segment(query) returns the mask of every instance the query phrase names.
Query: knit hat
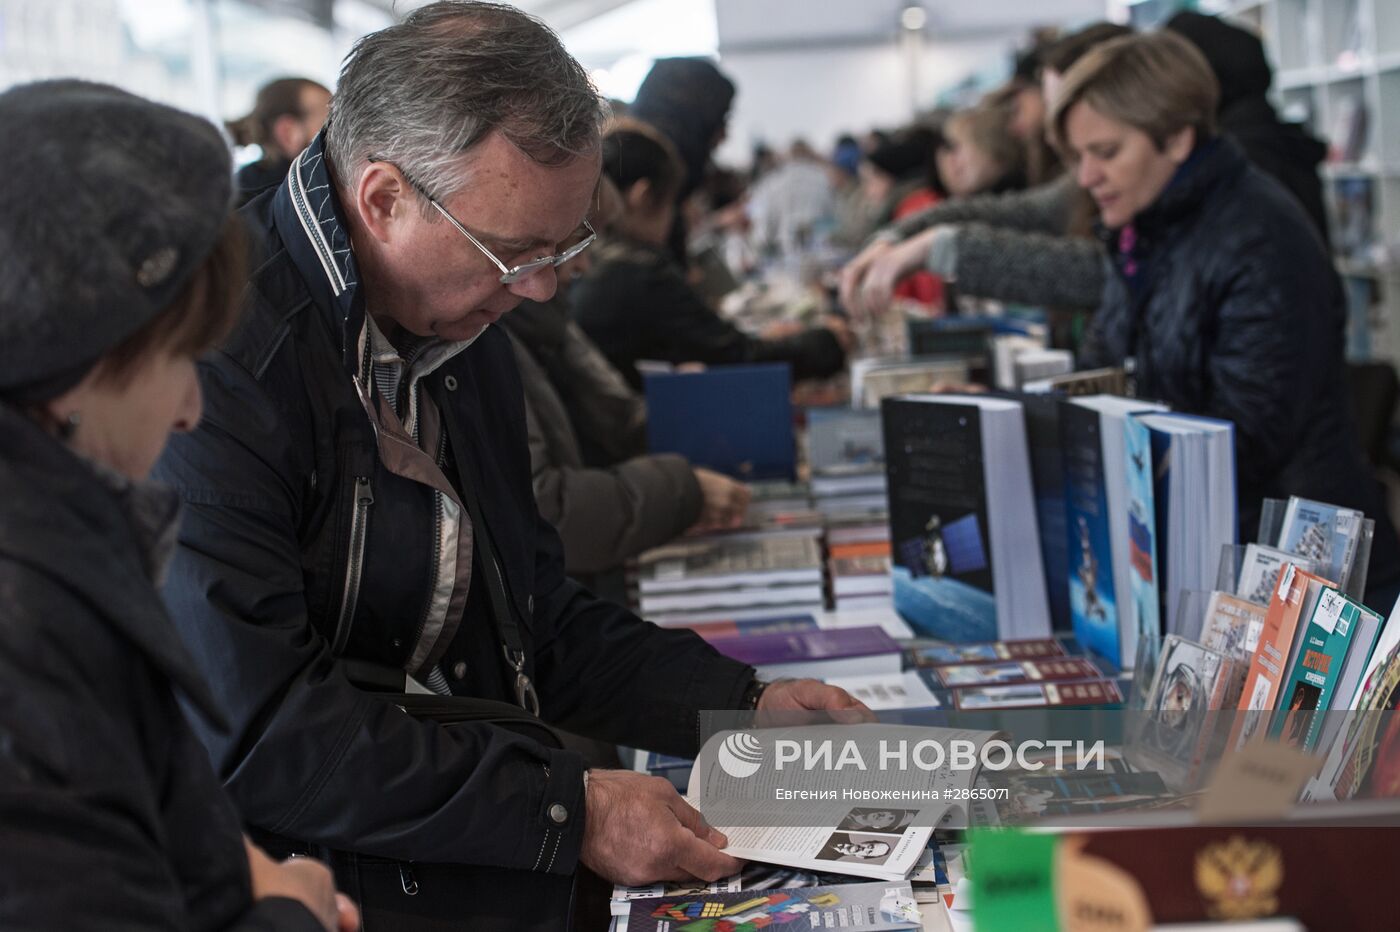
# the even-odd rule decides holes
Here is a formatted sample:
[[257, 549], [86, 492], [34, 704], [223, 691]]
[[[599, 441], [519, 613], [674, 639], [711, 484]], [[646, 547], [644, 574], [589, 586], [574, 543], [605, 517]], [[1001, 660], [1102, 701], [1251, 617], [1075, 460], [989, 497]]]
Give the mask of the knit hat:
[[0, 397], [31, 403], [54, 397], [76, 384], [99, 358], [122, 343], [173, 302], [218, 241], [228, 215], [232, 191], [231, 159], [222, 135], [209, 121], [104, 84], [58, 79], [18, 86], [0, 95], [0, 136], [7, 140], [8, 183], [0, 187]]

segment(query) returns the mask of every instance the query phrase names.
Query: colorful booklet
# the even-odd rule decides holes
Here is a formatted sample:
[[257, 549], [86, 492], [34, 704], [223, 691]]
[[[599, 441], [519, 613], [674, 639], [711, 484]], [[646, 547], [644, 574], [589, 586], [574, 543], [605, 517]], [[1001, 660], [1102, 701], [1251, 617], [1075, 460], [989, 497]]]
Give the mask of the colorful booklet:
[[1292, 496], [1288, 501], [1279, 539], [1280, 548], [1315, 562], [1319, 573], [1336, 581], [1339, 588], [1346, 589], [1362, 531], [1364, 516], [1363, 512]]
[[1307, 792], [1312, 798], [1345, 800], [1356, 796], [1395, 795], [1395, 780], [1392, 766], [1376, 766], [1388, 763], [1390, 756], [1382, 752], [1393, 743], [1394, 714], [1386, 714], [1400, 707], [1400, 625], [1395, 621], [1400, 605], [1399, 600], [1383, 630], [1368, 663], [1357, 694], [1349, 704], [1354, 713], [1345, 717], [1345, 725], [1331, 745], [1327, 759]]
[[770, 932], [792, 932], [822, 928], [858, 928], [867, 932], [891, 932], [922, 929], [922, 918], [909, 883], [876, 882], [835, 886], [802, 887], [768, 891], [701, 893], [632, 901], [627, 920], [627, 932], [716, 932], [750, 930]]
[[1336, 589], [1325, 587], [1314, 607], [1288, 682], [1270, 730], [1270, 736], [1308, 751], [1315, 750], [1325, 718], [1318, 713], [1327, 710], [1355, 631], [1359, 628], [1363, 614], [1375, 614], [1348, 599]]
[[1257, 544], [1247, 544], [1235, 592], [1237, 596], [1260, 605], [1267, 605], [1270, 601], [1280, 573], [1285, 565], [1298, 562], [1296, 556], [1278, 549]]
[[827, 678], [831, 676], [868, 675], [898, 673], [902, 665], [899, 645], [879, 626], [783, 632], [768, 634], [715, 637], [708, 642], [720, 653], [760, 669], [760, 673], [782, 676]]
[[1237, 708], [1251, 660], [1263, 629], [1266, 616], [1266, 605], [1260, 605], [1239, 596], [1217, 591], [1211, 594], [1199, 640], [1202, 646], [1221, 653], [1234, 662], [1230, 688], [1223, 702], [1223, 708]]
[[816, 630], [819, 626], [814, 616], [810, 614], [791, 614], [760, 618], [736, 619], [698, 623], [686, 626], [706, 640], [723, 637], [752, 636], [790, 632]]
[[1257, 734], [1262, 735], [1278, 703], [1284, 678], [1292, 668], [1301, 619], [1310, 617], [1313, 608], [1324, 589], [1333, 585], [1331, 581], [1304, 571], [1289, 563], [1282, 572], [1267, 611], [1258, 646], [1251, 658], [1249, 670], [1237, 709], [1243, 714], [1237, 715], [1227, 746], [1237, 750]]

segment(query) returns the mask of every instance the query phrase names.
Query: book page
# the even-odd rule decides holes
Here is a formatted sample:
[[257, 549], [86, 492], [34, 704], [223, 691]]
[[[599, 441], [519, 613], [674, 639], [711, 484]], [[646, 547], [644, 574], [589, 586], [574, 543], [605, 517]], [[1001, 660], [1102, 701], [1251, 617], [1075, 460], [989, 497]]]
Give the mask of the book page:
[[881, 726], [812, 726], [718, 733], [706, 742], [692, 771], [686, 799], [730, 839], [726, 852], [734, 857], [805, 869], [881, 879], [903, 879], [913, 869], [938, 822], [963, 807], [977, 775], [977, 767], [953, 767], [950, 754], [935, 768], [894, 766], [900, 760], [912, 760], [921, 742], [935, 742], [947, 749], [962, 741], [976, 756], [995, 731]]

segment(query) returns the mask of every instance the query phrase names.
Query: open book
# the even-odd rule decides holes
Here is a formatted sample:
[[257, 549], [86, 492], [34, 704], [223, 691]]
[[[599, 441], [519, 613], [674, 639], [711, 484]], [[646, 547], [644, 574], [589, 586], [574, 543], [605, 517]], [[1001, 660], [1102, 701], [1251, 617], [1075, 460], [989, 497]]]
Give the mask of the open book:
[[691, 772], [686, 799], [730, 840], [725, 852], [737, 858], [808, 870], [885, 880], [906, 879], [926, 849], [935, 825], [965, 815], [978, 767], [952, 766], [952, 748], [979, 761], [983, 744], [998, 736], [998, 732], [880, 725], [820, 726], [718, 732], [705, 744]]

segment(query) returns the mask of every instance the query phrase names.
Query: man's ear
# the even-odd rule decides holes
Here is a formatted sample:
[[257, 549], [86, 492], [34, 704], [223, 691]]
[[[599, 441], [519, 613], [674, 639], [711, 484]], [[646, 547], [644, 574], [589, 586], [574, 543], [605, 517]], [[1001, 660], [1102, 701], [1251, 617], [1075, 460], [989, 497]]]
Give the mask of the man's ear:
[[370, 162], [361, 174], [354, 191], [355, 207], [366, 230], [379, 241], [387, 243], [397, 228], [414, 212], [418, 210], [417, 194], [398, 169], [388, 162]]

